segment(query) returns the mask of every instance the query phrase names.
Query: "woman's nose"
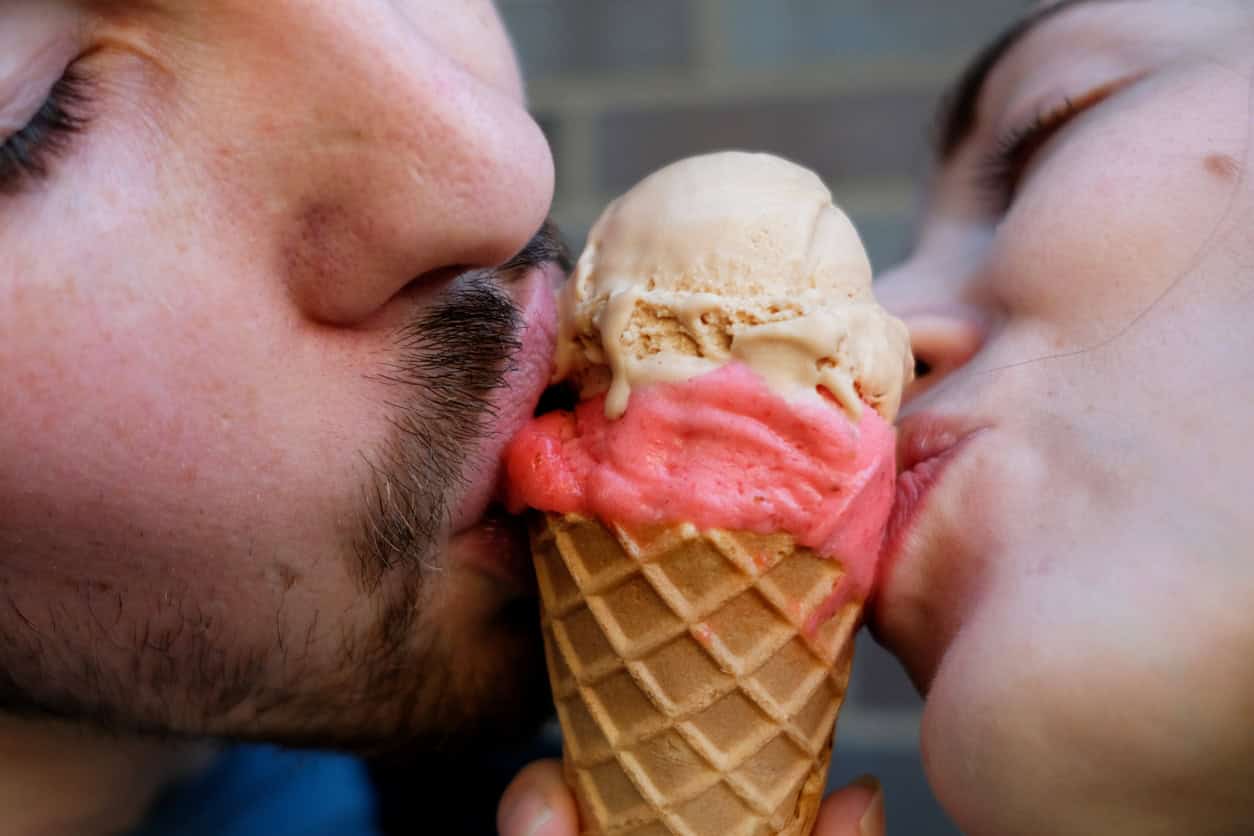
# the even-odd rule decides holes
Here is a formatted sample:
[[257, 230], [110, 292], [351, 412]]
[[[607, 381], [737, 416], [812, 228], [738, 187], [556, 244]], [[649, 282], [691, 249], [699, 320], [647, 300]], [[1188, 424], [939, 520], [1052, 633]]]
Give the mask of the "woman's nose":
[[875, 285], [877, 297], [886, 308], [905, 323], [909, 331], [915, 362], [915, 380], [907, 389], [902, 403], [907, 403], [967, 364], [980, 350], [985, 342], [989, 325], [988, 313], [976, 305], [961, 300], [952, 286], [934, 276], [929, 278], [920, 264], [911, 262], [882, 275]]
[[[504, 34], [477, 26], [454, 26], [403, 15], [374, 0], [348, 0], [339, 4], [310, 4], [342, 22], [349, 6], [364, 15], [351, 25], [304, 26], [308, 41], [299, 92], [293, 90], [289, 100], [307, 110], [295, 124], [294, 150], [278, 161], [290, 220], [283, 266], [290, 293], [305, 316], [341, 326], [363, 321], [408, 285], [447, 276], [454, 270], [499, 265], [521, 250], [545, 220], [553, 193], [553, 161], [544, 135], [524, 107], [516, 68]], [[465, 61], [475, 49], [506, 50], [497, 60]], [[440, 15], [471, 14], [461, 3], [452, 3]], [[462, 43], [466, 38], [481, 38], [481, 44]]]

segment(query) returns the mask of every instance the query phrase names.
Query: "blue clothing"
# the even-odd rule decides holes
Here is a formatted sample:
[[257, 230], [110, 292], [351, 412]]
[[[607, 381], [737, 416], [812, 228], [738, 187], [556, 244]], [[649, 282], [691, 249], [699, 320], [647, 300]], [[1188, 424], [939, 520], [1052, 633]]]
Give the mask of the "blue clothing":
[[145, 824], [131, 836], [379, 836], [375, 798], [365, 767], [356, 759], [342, 755], [293, 751], [270, 746], [239, 746], [225, 752], [207, 772], [190, 781], [169, 790], [157, 803]]

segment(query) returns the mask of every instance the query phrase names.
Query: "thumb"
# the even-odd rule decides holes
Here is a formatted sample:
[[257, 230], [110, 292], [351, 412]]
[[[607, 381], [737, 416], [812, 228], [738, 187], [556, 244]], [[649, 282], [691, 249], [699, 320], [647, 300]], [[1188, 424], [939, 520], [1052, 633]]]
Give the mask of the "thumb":
[[578, 814], [573, 796], [563, 778], [560, 760], [542, 760], [530, 764], [517, 775], [506, 790], [498, 807], [497, 826], [500, 836], [576, 836], [579, 832]]
[[884, 803], [882, 789], [877, 779], [866, 775], [852, 784], [829, 795], [822, 804], [813, 832], [814, 836], [885, 836], [886, 831]]

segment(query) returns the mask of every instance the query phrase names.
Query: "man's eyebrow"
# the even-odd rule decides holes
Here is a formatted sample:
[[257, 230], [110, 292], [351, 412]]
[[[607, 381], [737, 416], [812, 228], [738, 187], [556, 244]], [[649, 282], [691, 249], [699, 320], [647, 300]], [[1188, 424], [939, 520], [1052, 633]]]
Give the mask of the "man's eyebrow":
[[950, 92], [943, 97], [935, 121], [934, 149], [937, 157], [943, 162], [948, 160], [968, 137], [975, 126], [979, 102], [986, 82], [994, 69], [1011, 50], [1045, 22], [1070, 9], [1083, 4], [1111, 0], [1062, 0], [1057, 3], [1034, 11], [1013, 25], [981, 52], [962, 74]]

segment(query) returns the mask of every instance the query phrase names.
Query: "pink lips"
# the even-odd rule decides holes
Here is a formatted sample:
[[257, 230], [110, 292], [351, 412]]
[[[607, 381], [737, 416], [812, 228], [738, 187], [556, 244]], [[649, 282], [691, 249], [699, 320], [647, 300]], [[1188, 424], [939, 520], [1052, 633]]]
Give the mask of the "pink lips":
[[881, 550], [881, 579], [898, 557], [906, 538], [919, 519], [928, 495], [939, 483], [945, 469], [967, 442], [983, 431], [984, 427], [926, 414], [918, 414], [902, 420], [898, 429], [898, 473], [895, 502]]

